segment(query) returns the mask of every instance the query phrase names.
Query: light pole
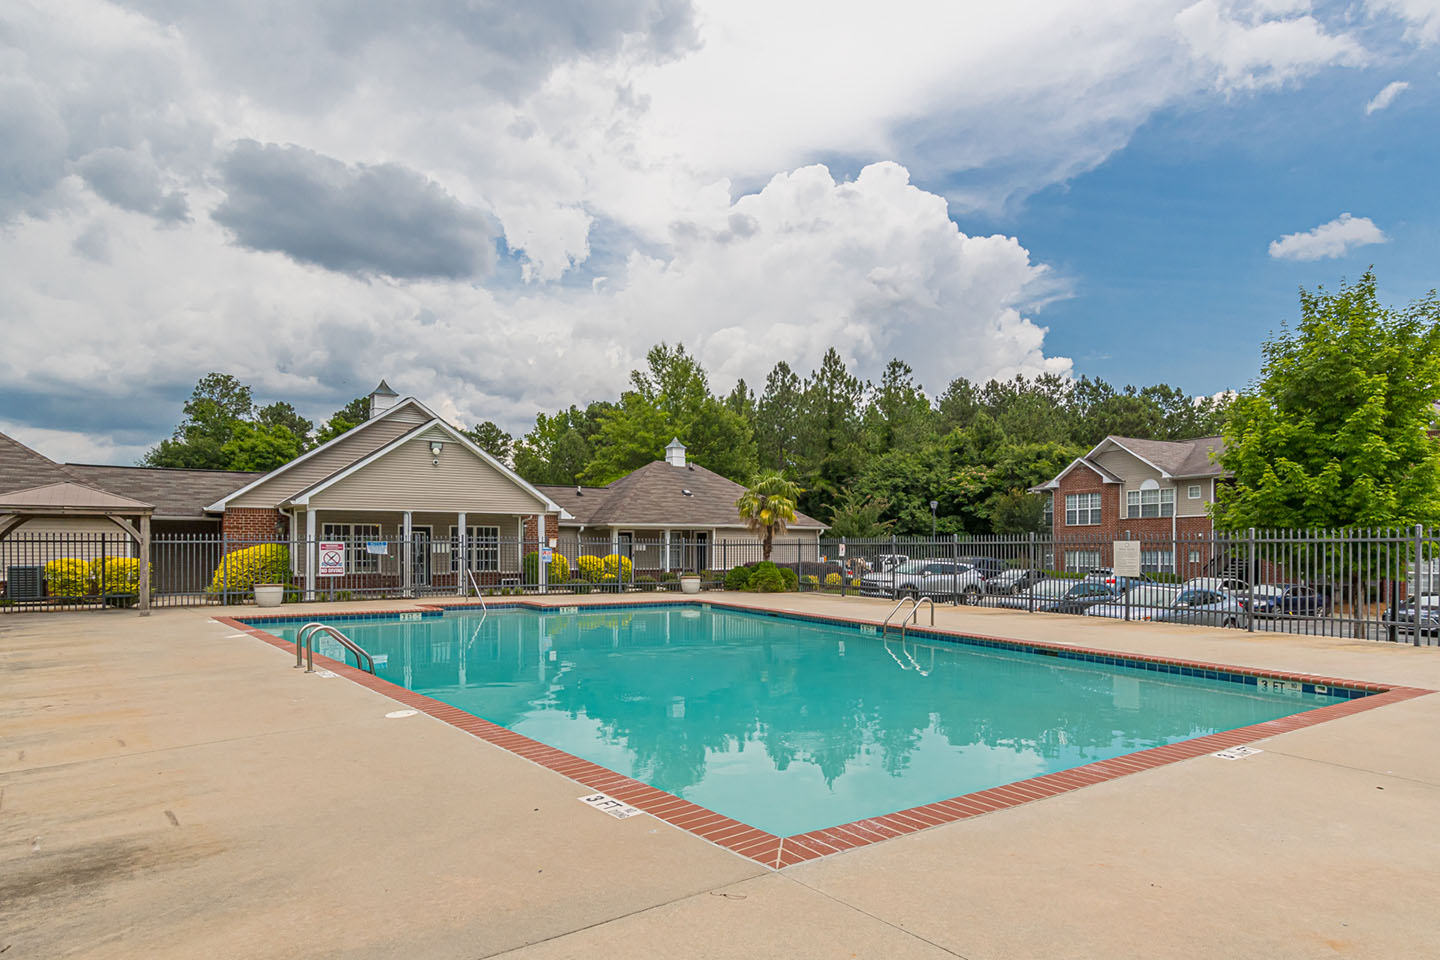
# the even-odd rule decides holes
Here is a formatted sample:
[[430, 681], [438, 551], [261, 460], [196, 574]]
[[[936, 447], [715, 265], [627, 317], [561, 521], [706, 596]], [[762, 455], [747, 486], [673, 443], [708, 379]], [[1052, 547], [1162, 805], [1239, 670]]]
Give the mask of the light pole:
[[938, 500], [931, 500], [929, 505], [932, 511], [932, 541], [937, 537], [937, 518]]

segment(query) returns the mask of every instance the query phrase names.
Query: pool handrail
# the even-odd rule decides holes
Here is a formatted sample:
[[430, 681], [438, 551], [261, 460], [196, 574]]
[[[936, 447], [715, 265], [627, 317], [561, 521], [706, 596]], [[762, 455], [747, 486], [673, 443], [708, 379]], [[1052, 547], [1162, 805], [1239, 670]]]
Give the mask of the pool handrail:
[[882, 636], [887, 634], [892, 618], [907, 602], [912, 604], [911, 613], [902, 619], [900, 625], [901, 635], [903, 639], [908, 621], [918, 623], [918, 613], [921, 603], [928, 603], [930, 607], [930, 625], [934, 626], [935, 605], [933, 599], [928, 596], [916, 597], [912, 595], [906, 595], [900, 599], [887, 616], [882, 625]]
[[311, 622], [304, 625], [296, 635], [297, 669], [302, 665], [302, 650], [307, 673], [313, 673], [314, 635], [323, 631], [356, 656], [357, 666], [375, 676], [375, 667], [373, 657], [363, 648], [333, 626], [319, 622]]
[[488, 609], [485, 602], [484, 596], [474, 576], [474, 571], [467, 568], [466, 572], [470, 582], [471, 586], [475, 591], [476, 595], [480, 600], [483, 612], [488, 616]]

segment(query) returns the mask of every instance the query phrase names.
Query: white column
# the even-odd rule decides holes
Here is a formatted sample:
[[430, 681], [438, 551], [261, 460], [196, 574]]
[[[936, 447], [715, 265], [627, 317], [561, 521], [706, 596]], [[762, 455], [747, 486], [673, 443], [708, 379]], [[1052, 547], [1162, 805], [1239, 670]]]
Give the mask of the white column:
[[412, 527], [412, 512], [407, 510], [402, 513], [402, 584], [405, 597], [412, 597], [413, 587], [414, 561], [414, 547]]
[[459, 551], [456, 559], [457, 579], [457, 593], [461, 596], [467, 595], [469, 582], [468, 568], [467, 514], [461, 511], [457, 516], [457, 541], [451, 548]]
[[523, 560], [525, 552], [524, 521], [524, 516], [517, 516], [517, 568], [519, 571], [518, 579], [523, 589], [524, 582]]
[[537, 566], [538, 570], [539, 592], [543, 594], [547, 593], [548, 579], [548, 564], [543, 560], [548, 541], [545, 535], [545, 519], [543, 515], [537, 515], [535, 519], [537, 534], [537, 549], [539, 554]]
[[667, 528], [663, 532], [663, 553], [662, 572], [669, 572], [671, 563], [671, 530]]
[[316, 574], [318, 559], [316, 524], [316, 510], [307, 507], [305, 517], [306, 556], [305, 575], [305, 600], [310, 601], [315, 600], [316, 584]]

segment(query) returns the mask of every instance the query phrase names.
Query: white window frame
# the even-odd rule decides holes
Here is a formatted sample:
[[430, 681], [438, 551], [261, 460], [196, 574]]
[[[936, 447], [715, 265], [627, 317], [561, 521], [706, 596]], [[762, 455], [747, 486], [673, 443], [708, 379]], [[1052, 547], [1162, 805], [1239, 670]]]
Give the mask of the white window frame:
[[1051, 493], [1046, 495], [1043, 517], [1044, 524], [1047, 530], [1053, 528], [1054, 522], [1054, 513], [1055, 509], [1054, 494]]
[[1159, 573], [1173, 574], [1175, 570], [1175, 551], [1171, 549], [1163, 549], [1141, 550], [1141, 572], [1150, 574]]
[[1101, 550], [1066, 550], [1064, 554], [1065, 566], [1065, 571], [1075, 573], [1086, 573], [1101, 565]]
[[1066, 494], [1066, 526], [1085, 526], [1102, 524], [1102, 498], [1100, 493]]
[[1190, 484], [1187, 488], [1187, 496], [1189, 500], [1202, 499], [1203, 495], [1203, 489], [1201, 484]]
[[[498, 525], [466, 525], [466, 550], [469, 569], [478, 572], [499, 572], [499, 535], [500, 529]], [[458, 572], [460, 568], [460, 552], [458, 546], [458, 525], [451, 525], [449, 529], [450, 533], [451, 551], [451, 572]]]
[[322, 539], [328, 542], [340, 541], [345, 544], [346, 564], [346, 573], [374, 573], [380, 570], [379, 555], [371, 554], [365, 548], [365, 543], [370, 540], [378, 541], [382, 538], [381, 525], [376, 523], [334, 523], [324, 522], [322, 526]]
[[1163, 488], [1155, 487], [1127, 491], [1127, 519], [1167, 517], [1175, 516], [1175, 489], [1171, 487]]

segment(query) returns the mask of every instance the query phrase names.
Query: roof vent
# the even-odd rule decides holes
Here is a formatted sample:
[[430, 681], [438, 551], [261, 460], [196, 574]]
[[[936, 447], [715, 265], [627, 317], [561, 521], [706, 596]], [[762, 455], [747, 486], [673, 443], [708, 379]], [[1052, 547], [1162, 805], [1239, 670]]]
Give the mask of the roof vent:
[[693, 472], [695, 468], [693, 464], [687, 464], [687, 469]]
[[577, 485], [575, 491], [577, 496], [583, 496], [582, 486]]
[[682, 489], [682, 494], [687, 497], [692, 497], [693, 493], [688, 489]]
[[670, 466], [682, 467], [686, 467], [686, 448], [676, 436], [665, 448], [666, 461]]
[[398, 401], [398, 396], [383, 379], [369, 396], [369, 418], [373, 419], [393, 407]]

